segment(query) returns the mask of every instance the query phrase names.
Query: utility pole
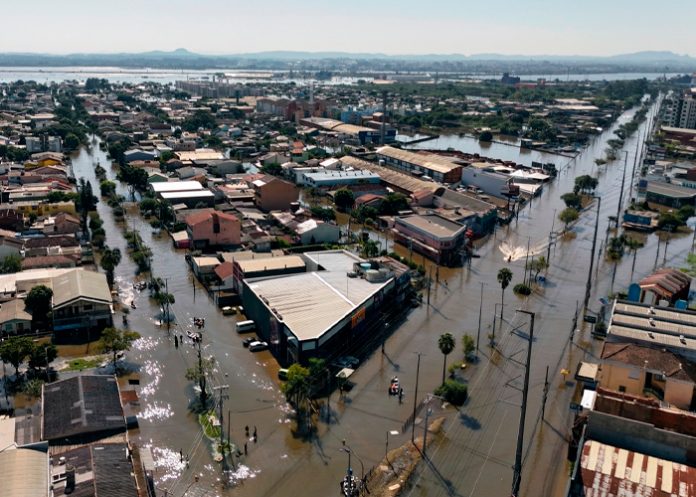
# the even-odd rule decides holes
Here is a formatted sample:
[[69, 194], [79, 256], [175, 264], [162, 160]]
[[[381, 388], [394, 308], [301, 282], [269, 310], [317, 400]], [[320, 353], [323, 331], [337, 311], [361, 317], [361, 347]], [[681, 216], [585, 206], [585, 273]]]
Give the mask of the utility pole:
[[526, 255], [525, 262], [525, 267], [524, 271], [523, 284], [526, 285], [527, 283], [527, 273], [529, 266], [529, 253], [530, 249], [531, 237], [528, 237], [528, 242]]
[[551, 247], [552, 243], [555, 244], [555, 239], [554, 241], [555, 236], [554, 231], [556, 213], [556, 209], [554, 209], [552, 220], [552, 225], [551, 230], [549, 234], [549, 240], [547, 248], [547, 253], [546, 257], [547, 263], [548, 264], [550, 260], [550, 255]]
[[601, 197], [594, 195], [593, 198], [597, 200], [597, 211], [594, 231], [591, 251], [591, 255], [586, 286], [585, 298], [583, 307], [586, 309], [588, 305], [590, 297], [592, 281], [592, 272], [594, 264], [594, 259], [596, 246], [598, 227], [600, 215], [601, 205]]
[[529, 315], [531, 319], [530, 330], [529, 336], [523, 388], [522, 395], [522, 401], [515, 459], [511, 497], [518, 497], [521, 482], [522, 472], [522, 461], [524, 437], [525, 420], [526, 414], [527, 400], [531, 362], [531, 354], [532, 350], [535, 316], [534, 312], [523, 310], [516, 311], [522, 313]]
[[219, 413], [220, 435], [220, 439], [219, 441], [222, 458], [223, 469], [226, 469], [226, 463], [224, 445], [224, 432], [223, 428], [224, 424], [223, 419], [223, 406], [224, 400], [229, 398], [226, 392], [229, 388], [229, 385], [221, 385], [213, 388], [213, 390], [220, 392], [219, 401]]
[[478, 320], [478, 324], [476, 344], [477, 355], [480, 350], [479, 348], [481, 328], [482, 312], [483, 293], [483, 289], [485, 284], [484, 282], [481, 282], [480, 302]]
[[431, 265], [429, 272], [428, 280], [427, 295], [427, 304], [429, 307], [430, 303], [431, 290], [432, 282], [432, 267]]
[[616, 217], [615, 226], [617, 231], [616, 234], [618, 236], [619, 221], [622, 207], [625, 180], [627, 165], [628, 151], [624, 149], [624, 154], [625, 156], [621, 183], [619, 201], [618, 200], [617, 213]]
[[426, 411], [425, 417], [424, 430], [423, 443], [422, 452], [424, 458], [426, 455], [427, 440], [428, 424], [428, 419], [430, 414], [432, 414], [432, 409], [428, 408]]
[[543, 422], [545, 419], [545, 407], [546, 405], [549, 388], [548, 378], [549, 366], [547, 365], [546, 369], [544, 387], [543, 391], [542, 410], [541, 417]]
[[418, 351], [417, 356], [417, 363], [416, 382], [414, 392], [414, 397], [412, 418], [412, 433], [411, 442], [414, 443], [415, 439], [415, 427], [417, 402], [418, 390], [419, 376], [420, 362], [422, 353]]
[[645, 133], [643, 133], [643, 139], [641, 139], [641, 135], [639, 135], [639, 139], [636, 145], [636, 150], [633, 165], [631, 174], [631, 178], [629, 190], [629, 199], [633, 200], [632, 199], [632, 194], [635, 181], [636, 169], [639, 158], [643, 156], [640, 152], [640, 144], [644, 141], [644, 137]]
[[168, 278], [165, 278], [165, 287], [166, 307], [166, 311], [167, 329], [168, 335], [170, 332], [171, 325], [169, 305], [170, 307], [170, 301], [168, 289]]

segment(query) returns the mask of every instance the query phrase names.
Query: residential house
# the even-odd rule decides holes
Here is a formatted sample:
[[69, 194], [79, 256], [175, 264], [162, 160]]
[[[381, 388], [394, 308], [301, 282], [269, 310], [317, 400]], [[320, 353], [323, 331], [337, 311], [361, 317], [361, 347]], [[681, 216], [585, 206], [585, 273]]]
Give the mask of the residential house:
[[[145, 488], [141, 489], [145, 493], [139, 494], [133, 468], [132, 449], [125, 443], [95, 443], [87, 445], [74, 447], [66, 451], [57, 451], [52, 457], [53, 478], [52, 493], [55, 497], [63, 495], [72, 495], [78, 497], [100, 497], [104, 496], [135, 497], [148, 494]], [[68, 465], [72, 469], [74, 477], [67, 478]]]
[[673, 305], [680, 300], [688, 303], [691, 281], [691, 277], [683, 272], [672, 268], [663, 268], [658, 270], [654, 273], [640, 280], [638, 284], [641, 290], [640, 302], [644, 302], [650, 304], [656, 304], [663, 301]]
[[15, 233], [3, 231], [0, 235], [0, 261], [11, 255], [20, 256], [22, 255], [24, 244], [23, 240], [15, 237]]
[[213, 246], [226, 246], [239, 245], [241, 242], [241, 221], [234, 215], [218, 211], [206, 210], [189, 215], [186, 219], [187, 231], [193, 246], [199, 248]]
[[72, 268], [76, 267], [77, 263], [76, 257], [69, 257], [61, 255], [49, 255], [45, 256], [26, 257], [22, 261], [22, 270], [26, 270], [44, 268]]
[[687, 359], [667, 349], [634, 343], [614, 342], [605, 342], [601, 354], [602, 363], [599, 383], [604, 388], [636, 395], [656, 397], [680, 409], [696, 410], [696, 398], [694, 394], [696, 387], [696, 365]]
[[0, 453], [0, 468], [2, 468], [2, 494], [13, 497], [53, 497], [57, 495], [49, 481], [49, 457], [47, 451], [40, 446], [28, 447], [17, 447], [13, 444], [1, 448]]
[[90, 271], [76, 269], [52, 278], [53, 302], [53, 327], [56, 340], [80, 337], [93, 331], [101, 332], [104, 328], [112, 326], [113, 322], [112, 315], [113, 314], [111, 293], [104, 274]]
[[256, 179], [250, 183], [253, 188], [255, 193], [255, 203], [258, 208], [265, 212], [276, 210], [286, 210], [290, 209], [291, 204], [298, 201], [299, 195], [299, 190], [294, 184], [276, 177], [265, 174], [262, 178]]
[[0, 211], [0, 229], [16, 231], [21, 230], [24, 226], [24, 216], [19, 212], [13, 208], [9, 208], [3, 207]]
[[19, 335], [26, 333], [31, 332], [32, 316], [25, 309], [25, 302], [21, 299], [15, 299], [3, 303], [0, 307], [0, 336]]
[[81, 221], [76, 217], [67, 213], [59, 213], [42, 221], [42, 232], [47, 235], [68, 234], [75, 235], [81, 231]]
[[137, 149], [131, 149], [124, 152], [124, 158], [126, 163], [130, 163], [136, 161], [152, 161], [157, 159], [157, 155], [155, 151], [144, 150], [136, 148]]
[[81, 375], [43, 385], [42, 392], [43, 413], [42, 420], [42, 439], [48, 441], [50, 446], [65, 446], [89, 443], [126, 433], [126, 424], [117, 377], [107, 375]]

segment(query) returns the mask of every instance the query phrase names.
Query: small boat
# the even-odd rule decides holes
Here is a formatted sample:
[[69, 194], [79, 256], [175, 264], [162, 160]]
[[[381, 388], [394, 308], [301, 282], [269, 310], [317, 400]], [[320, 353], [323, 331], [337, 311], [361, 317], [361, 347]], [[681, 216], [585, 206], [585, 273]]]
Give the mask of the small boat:
[[389, 395], [398, 395], [400, 390], [400, 383], [398, 377], [394, 376], [391, 380], [388, 392], [389, 392]]

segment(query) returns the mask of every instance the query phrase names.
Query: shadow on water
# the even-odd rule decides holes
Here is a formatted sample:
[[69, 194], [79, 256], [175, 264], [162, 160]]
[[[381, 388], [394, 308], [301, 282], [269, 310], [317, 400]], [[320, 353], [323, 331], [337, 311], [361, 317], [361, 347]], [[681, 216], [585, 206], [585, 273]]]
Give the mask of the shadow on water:
[[475, 431], [479, 430], [481, 427], [481, 423], [475, 417], [462, 413], [461, 413], [459, 417], [462, 424], [468, 428]]

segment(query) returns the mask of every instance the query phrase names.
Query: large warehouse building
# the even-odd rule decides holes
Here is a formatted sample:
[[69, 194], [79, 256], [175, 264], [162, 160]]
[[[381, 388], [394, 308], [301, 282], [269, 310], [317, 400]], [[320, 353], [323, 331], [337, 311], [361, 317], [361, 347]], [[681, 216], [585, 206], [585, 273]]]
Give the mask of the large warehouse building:
[[340, 251], [309, 252], [303, 255], [307, 263], [308, 272], [286, 276], [244, 280], [243, 303], [247, 318], [255, 320], [258, 336], [270, 343], [271, 350], [280, 362], [286, 364], [297, 362], [305, 363], [311, 357], [321, 357], [330, 359], [372, 338], [373, 326], [379, 319], [383, 309], [395, 308], [387, 304], [403, 298], [409, 277], [407, 267], [389, 258], [368, 262], [348, 252]]

